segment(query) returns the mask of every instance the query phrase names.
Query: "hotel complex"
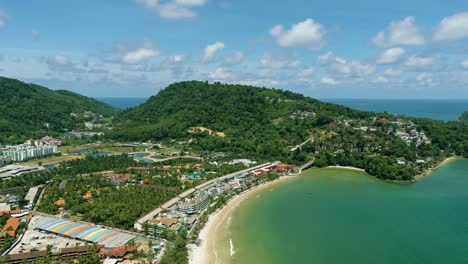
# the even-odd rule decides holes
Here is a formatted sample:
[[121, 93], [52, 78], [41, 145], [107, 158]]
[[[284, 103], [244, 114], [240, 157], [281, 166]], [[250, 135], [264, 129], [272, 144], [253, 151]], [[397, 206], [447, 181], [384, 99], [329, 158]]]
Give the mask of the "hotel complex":
[[[58, 146], [61, 142], [54, 139], [46, 137], [46, 138], [39, 140], [29, 140], [23, 144], [20, 145], [8, 146], [0, 149], [0, 156], [2, 160], [9, 160], [15, 162], [19, 162], [35, 158], [47, 156], [58, 152]], [[1, 163], [6, 163], [5, 161]]]

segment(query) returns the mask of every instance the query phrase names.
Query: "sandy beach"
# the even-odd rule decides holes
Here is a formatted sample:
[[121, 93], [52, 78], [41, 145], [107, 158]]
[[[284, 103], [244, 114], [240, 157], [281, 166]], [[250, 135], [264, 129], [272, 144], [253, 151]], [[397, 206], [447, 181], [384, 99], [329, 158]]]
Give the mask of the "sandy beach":
[[357, 171], [361, 172], [365, 172], [365, 170], [360, 168], [348, 166], [327, 166], [326, 168], [344, 169], [349, 170]]
[[252, 189], [246, 191], [236, 196], [227, 203], [224, 207], [214, 214], [210, 216], [206, 224], [201, 231], [199, 235], [201, 242], [199, 246], [193, 244], [189, 245], [189, 264], [213, 264], [220, 263], [216, 255], [216, 246], [214, 242], [218, 235], [218, 231], [226, 220], [239, 205], [243, 201], [249, 197], [255, 195], [263, 190], [271, 188], [278, 184], [294, 177], [295, 176], [282, 176], [277, 180], [260, 185]]
[[461, 157], [455, 156], [453, 157], [451, 157], [447, 158], [434, 167], [432, 168], [430, 168], [424, 172], [414, 177], [414, 180], [419, 180], [429, 175], [435, 170], [448, 163], [455, 160], [462, 159]]

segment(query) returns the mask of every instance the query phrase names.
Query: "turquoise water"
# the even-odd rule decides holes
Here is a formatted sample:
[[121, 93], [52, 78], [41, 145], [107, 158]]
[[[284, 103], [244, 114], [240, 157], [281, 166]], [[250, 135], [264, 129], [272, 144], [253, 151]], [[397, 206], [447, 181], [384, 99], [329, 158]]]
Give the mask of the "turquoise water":
[[[369, 263], [419, 263], [423, 264], [438, 263], [468, 263], [468, 160], [460, 160], [449, 163], [415, 184], [403, 185], [384, 182], [359, 172], [331, 169], [310, 169], [300, 176], [275, 186], [257, 195], [253, 195], [242, 202], [225, 224], [225, 229], [217, 239], [218, 253], [224, 263], [325, 263], [329, 264], [354, 263], [364, 264]], [[235, 254], [230, 256], [230, 238], [233, 242]]]
[[367, 111], [383, 112], [386, 111], [393, 114], [404, 115], [408, 116], [429, 118], [447, 121], [450, 120], [457, 120], [464, 111], [468, 111], [468, 100], [414, 100], [386, 99], [322, 99], [322, 101], [330, 102], [350, 107], [355, 109]]

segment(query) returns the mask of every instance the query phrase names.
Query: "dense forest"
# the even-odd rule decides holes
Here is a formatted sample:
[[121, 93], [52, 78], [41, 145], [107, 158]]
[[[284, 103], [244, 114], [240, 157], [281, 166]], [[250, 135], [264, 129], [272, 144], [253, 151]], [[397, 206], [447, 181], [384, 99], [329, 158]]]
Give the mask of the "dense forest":
[[[131, 140], [163, 140], [169, 138], [183, 139], [196, 138], [195, 142], [192, 146], [194, 150], [207, 151], [223, 151], [235, 153], [255, 155], [258, 159], [270, 159], [281, 158], [288, 154], [287, 146], [297, 144], [308, 137], [307, 128], [327, 123], [332, 117], [344, 115], [356, 118], [370, 117], [370, 113], [356, 111], [346, 107], [322, 102], [293, 92], [239, 85], [233, 85], [217, 83], [211, 84], [204, 82], [191, 81], [173, 84], [149, 99], [146, 103], [125, 112], [118, 116], [114, 124], [115, 130], [110, 136], [114, 139], [126, 141]], [[319, 118], [311, 120], [292, 119], [288, 117], [295, 111], [320, 113]], [[204, 127], [216, 132], [224, 133], [223, 136], [209, 135], [209, 133], [187, 133], [193, 127]]]
[[72, 129], [77, 120], [69, 115], [72, 113], [82, 113], [87, 111], [108, 116], [113, 114], [116, 110], [112, 107], [98, 101], [69, 91], [61, 90], [54, 91], [38, 85], [25, 83], [14, 79], [0, 77], [0, 143], [18, 143], [30, 138], [36, 138], [43, 134], [48, 134], [56, 132], [63, 132], [63, 129]]
[[[466, 122], [447, 122], [418, 118], [404, 118], [409, 125], [395, 125], [400, 117], [386, 113], [374, 113], [355, 110], [346, 107], [319, 101], [293, 92], [239, 85], [190, 81], [173, 84], [162, 90], [143, 104], [124, 112], [116, 118], [110, 138], [124, 141], [137, 140], [141, 141], [152, 140], [158, 141], [172, 139], [188, 142], [191, 150], [200, 153], [221, 152], [257, 160], [280, 160], [296, 164], [300, 164], [316, 156], [318, 165], [351, 165], [363, 168], [372, 175], [386, 179], [409, 180], [428, 166], [433, 163], [414, 165], [416, 160], [426, 159], [437, 161], [451, 155], [468, 156], [468, 128]], [[431, 144], [410, 143], [406, 144], [394, 135], [401, 130], [408, 133], [412, 130], [425, 132], [432, 140]], [[291, 147], [299, 144], [312, 137], [314, 144], [291, 152]], [[408, 166], [397, 166], [396, 158], [404, 158], [409, 160]], [[329, 132], [334, 134], [330, 137], [322, 140], [320, 135]], [[360, 127], [371, 128], [376, 132], [362, 132]], [[377, 121], [379, 119], [386, 119], [387, 124]], [[337, 155], [345, 151], [348, 156]], [[344, 127], [349, 123], [354, 127]], [[351, 155], [353, 159], [343, 159]], [[464, 120], [465, 113], [459, 120]]]

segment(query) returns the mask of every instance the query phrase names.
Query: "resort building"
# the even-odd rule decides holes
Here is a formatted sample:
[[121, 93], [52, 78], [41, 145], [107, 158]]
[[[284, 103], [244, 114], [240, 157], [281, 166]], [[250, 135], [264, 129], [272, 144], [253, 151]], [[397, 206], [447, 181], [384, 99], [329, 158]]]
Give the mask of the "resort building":
[[178, 209], [182, 212], [189, 214], [194, 214], [199, 212], [205, 209], [209, 204], [210, 196], [208, 192], [206, 192], [202, 191], [192, 199], [188, 199], [185, 201], [178, 204]]
[[150, 224], [157, 233], [159, 233], [165, 230], [168, 230], [174, 233], [178, 233], [184, 225], [179, 221], [179, 219], [174, 217], [168, 216], [161, 216], [156, 218], [149, 221]]
[[11, 146], [7, 146], [4, 148], [0, 149], [0, 156], [4, 156], [12, 161], [18, 162], [40, 157], [43, 157], [54, 153], [58, 153], [58, 146], [50, 144], [48, 141], [42, 140], [29, 140], [24, 144]]

